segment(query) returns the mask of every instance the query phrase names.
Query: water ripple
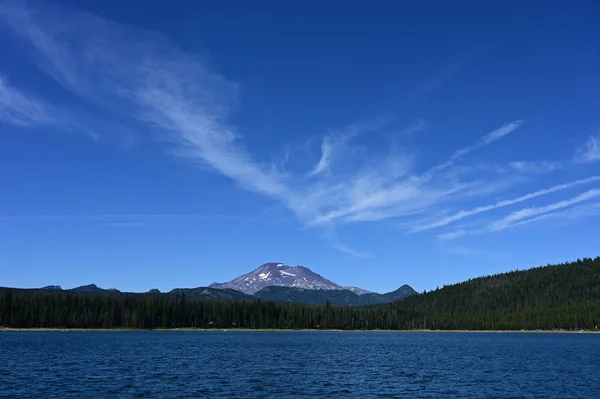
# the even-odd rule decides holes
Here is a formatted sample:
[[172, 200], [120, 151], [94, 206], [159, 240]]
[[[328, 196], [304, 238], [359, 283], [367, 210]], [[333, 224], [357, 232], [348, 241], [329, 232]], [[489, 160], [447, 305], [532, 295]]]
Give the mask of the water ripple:
[[600, 335], [529, 334], [358, 333], [311, 333], [213, 332], [200, 333], [94, 332], [82, 333], [9, 332], [0, 334], [0, 398], [257, 398], [419, 398], [569, 398], [598, 399], [600, 389]]

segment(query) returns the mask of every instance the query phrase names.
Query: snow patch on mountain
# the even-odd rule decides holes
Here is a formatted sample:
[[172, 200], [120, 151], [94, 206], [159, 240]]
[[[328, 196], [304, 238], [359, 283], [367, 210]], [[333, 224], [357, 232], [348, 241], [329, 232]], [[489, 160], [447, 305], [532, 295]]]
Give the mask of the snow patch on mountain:
[[346, 287], [342, 287], [346, 290], [348, 290], [357, 294], [357, 295], [361, 295], [371, 293], [373, 292], [353, 286], [344, 286]]
[[264, 280], [268, 280], [269, 276], [270, 276], [271, 272], [267, 272], [269, 273], [261, 273], [259, 274], [259, 278]]

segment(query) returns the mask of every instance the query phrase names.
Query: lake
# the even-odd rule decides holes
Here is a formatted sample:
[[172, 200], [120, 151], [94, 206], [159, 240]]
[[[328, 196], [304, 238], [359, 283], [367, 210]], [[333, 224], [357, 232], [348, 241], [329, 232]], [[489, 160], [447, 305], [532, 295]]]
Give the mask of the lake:
[[1, 332], [0, 337], [0, 398], [345, 398], [599, 398], [600, 394], [600, 335], [574, 334], [494, 333], [278, 332]]

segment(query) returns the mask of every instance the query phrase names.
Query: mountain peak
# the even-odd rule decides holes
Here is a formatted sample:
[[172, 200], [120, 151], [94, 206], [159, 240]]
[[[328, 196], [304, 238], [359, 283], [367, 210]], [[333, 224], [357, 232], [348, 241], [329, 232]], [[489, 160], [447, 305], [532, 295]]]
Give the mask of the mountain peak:
[[245, 274], [225, 283], [214, 283], [209, 286], [212, 288], [229, 288], [243, 292], [247, 294], [253, 294], [268, 286], [278, 286], [311, 289], [339, 290], [344, 288], [324, 278], [306, 267], [302, 266], [289, 266], [280, 262], [269, 262], [262, 265], [249, 273]]
[[39, 289], [43, 290], [53, 290], [58, 291], [62, 290], [62, 287], [59, 285], [47, 285], [49, 286], [45, 286]]
[[101, 290], [97, 285], [93, 284], [89, 284], [89, 285], [80, 286], [72, 289], [70, 290], [73, 291], [84, 292], [97, 291]]
[[282, 264], [284, 263], [276, 262], [267, 262], [260, 266], [256, 269], [253, 271], [275, 271], [280, 268], [286, 265]]

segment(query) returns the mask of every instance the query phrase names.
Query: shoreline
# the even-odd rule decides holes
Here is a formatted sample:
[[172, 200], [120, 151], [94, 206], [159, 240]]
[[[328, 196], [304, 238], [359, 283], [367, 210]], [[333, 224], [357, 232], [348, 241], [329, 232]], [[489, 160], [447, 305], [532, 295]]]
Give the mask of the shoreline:
[[294, 332], [316, 332], [361, 333], [511, 333], [534, 334], [600, 334], [600, 331], [584, 330], [480, 330], [426, 330], [422, 329], [414, 330], [351, 330], [329, 329], [261, 329], [239, 328], [206, 329], [196, 328], [147, 329], [109, 328], [10, 328], [0, 327], [0, 332], [233, 332], [231, 333], [240, 332], [279, 332], [283, 333]]

